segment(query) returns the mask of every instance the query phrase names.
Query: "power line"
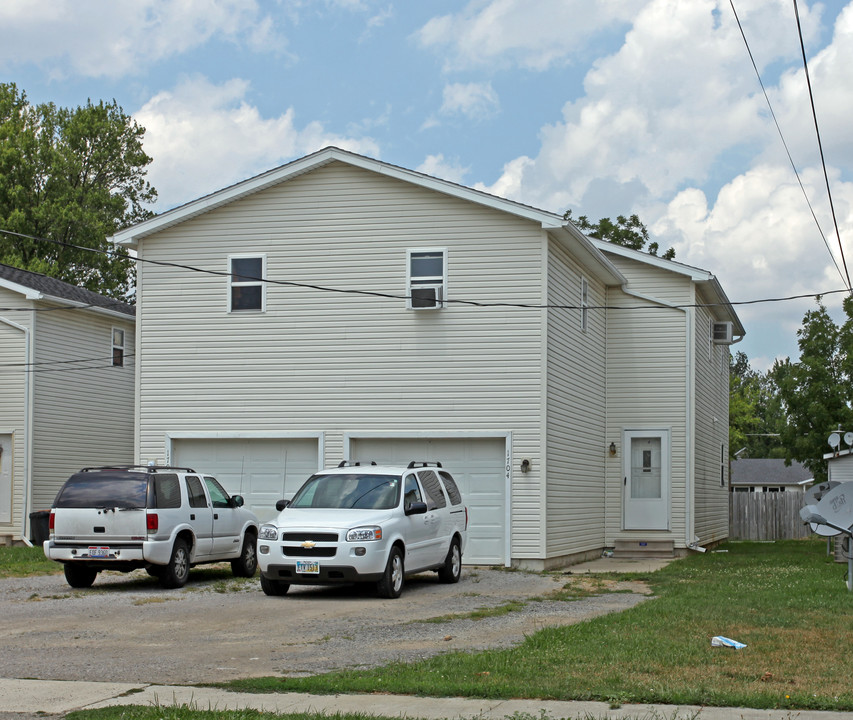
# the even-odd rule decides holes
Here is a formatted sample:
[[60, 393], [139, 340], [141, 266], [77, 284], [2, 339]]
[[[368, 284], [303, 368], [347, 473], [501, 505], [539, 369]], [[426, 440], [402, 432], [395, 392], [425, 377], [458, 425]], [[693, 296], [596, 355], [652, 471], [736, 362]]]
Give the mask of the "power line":
[[790, 163], [819, 233], [834, 265], [846, 287], [850, 290], [850, 281], [849, 274], [846, 274], [846, 265], [843, 273], [836, 260], [818, 220], [788, 146], [769, 97], [759, 71], [744, 30], [734, 5], [734, 0], [729, 0], [736, 21], [753, 67], [778, 133]]
[[[540, 310], [545, 309], [586, 310], [617, 310], [621, 311], [702, 308], [741, 306], [768, 303], [783, 302], [849, 292], [850, 288], [803, 293], [795, 295], [718, 303], [695, 303], [656, 305], [585, 305], [533, 304], [455, 299], [446, 297], [442, 303], [486, 308], [497, 307]], [[374, 297], [397, 300], [411, 299], [410, 295], [358, 289], [339, 288], [315, 284], [253, 276], [241, 274], [240, 277], [272, 285], [315, 290], [325, 292]], [[207, 269], [179, 263], [136, 257], [135, 261], [225, 278], [232, 277], [232, 272]], [[53, 239], [22, 234], [0, 228], [1, 233], [90, 252], [108, 255], [119, 254], [115, 251], [87, 247]], [[31, 308], [10, 308], [10, 310], [18, 310], [32, 312]], [[69, 310], [85, 308], [69, 307]]]

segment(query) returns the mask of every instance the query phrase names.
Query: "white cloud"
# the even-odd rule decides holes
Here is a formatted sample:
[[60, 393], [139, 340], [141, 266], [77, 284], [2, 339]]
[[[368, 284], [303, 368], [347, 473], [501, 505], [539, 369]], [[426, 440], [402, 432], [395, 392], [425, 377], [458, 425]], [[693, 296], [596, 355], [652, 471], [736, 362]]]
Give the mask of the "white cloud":
[[283, 51], [285, 44], [272, 17], [260, 8], [257, 0], [209, 0], [205, 2], [189, 2], [185, 0], [135, 0], [131, 2], [104, 2], [100, 0], [4, 0], [0, 7], [0, 67], [10, 68], [19, 63], [33, 63], [45, 68], [55, 79], [73, 73], [94, 77], [116, 77], [145, 72], [149, 64], [177, 56], [201, 45], [216, 37], [247, 45], [251, 50]]
[[444, 56], [446, 69], [498, 66], [517, 66], [534, 70], [542, 70], [575, 57], [583, 57], [593, 36], [598, 33], [611, 30], [615, 24], [630, 22], [646, 0], [599, 0], [594, 3], [584, 0], [474, 0], [461, 12], [431, 19], [415, 35], [422, 46], [436, 50]]
[[458, 160], [449, 161], [445, 159], [444, 154], [428, 155], [421, 165], [416, 168], [417, 171], [428, 175], [460, 184], [463, 184], [465, 176], [470, 172], [470, 168], [460, 165]]
[[220, 85], [211, 84], [206, 78], [196, 76], [185, 80], [172, 90], [159, 93], [151, 99], [133, 116], [146, 129], [145, 150], [154, 158], [148, 174], [149, 180], [159, 193], [158, 207], [164, 210], [247, 178], [297, 157], [330, 145], [374, 156], [380, 155], [378, 145], [369, 138], [344, 137], [328, 132], [320, 122], [310, 122], [300, 129], [295, 122], [296, 113], [292, 107], [277, 117], [265, 118], [244, 99], [248, 89], [247, 81], [235, 79]]
[[454, 83], [445, 86], [443, 93], [443, 103], [439, 112], [446, 115], [462, 115], [472, 120], [479, 120], [496, 112], [499, 108], [499, 102], [497, 94], [492, 87], [491, 83]]

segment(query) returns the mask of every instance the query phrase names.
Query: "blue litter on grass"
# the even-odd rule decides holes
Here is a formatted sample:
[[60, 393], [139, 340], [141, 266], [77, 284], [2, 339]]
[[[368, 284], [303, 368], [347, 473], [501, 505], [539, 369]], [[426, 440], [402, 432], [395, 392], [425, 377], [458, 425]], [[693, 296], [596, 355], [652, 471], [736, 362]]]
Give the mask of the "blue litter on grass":
[[747, 647], [747, 645], [738, 641], [722, 636], [716, 636], [711, 639], [711, 645], [717, 647], [730, 647], [736, 649], [741, 649]]

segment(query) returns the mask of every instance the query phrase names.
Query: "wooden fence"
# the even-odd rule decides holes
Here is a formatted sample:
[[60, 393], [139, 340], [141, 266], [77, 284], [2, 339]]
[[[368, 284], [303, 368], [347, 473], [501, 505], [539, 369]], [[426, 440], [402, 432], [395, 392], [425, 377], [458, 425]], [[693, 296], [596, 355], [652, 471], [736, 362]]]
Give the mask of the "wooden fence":
[[729, 539], [768, 540], [807, 538], [811, 533], [810, 527], [801, 520], [799, 512], [803, 505], [803, 494], [799, 492], [734, 492], [730, 494], [729, 513]]

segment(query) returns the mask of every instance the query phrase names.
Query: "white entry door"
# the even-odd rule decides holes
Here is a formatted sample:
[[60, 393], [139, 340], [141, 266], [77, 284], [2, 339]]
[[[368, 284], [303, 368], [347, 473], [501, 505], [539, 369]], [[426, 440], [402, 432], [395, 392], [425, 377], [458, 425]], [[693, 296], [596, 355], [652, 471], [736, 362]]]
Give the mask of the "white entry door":
[[12, 447], [12, 434], [0, 434], [0, 524], [10, 524], [12, 521]]
[[624, 440], [624, 475], [623, 486], [624, 530], [669, 530], [670, 483], [669, 432], [664, 430], [640, 431], [626, 430]]

